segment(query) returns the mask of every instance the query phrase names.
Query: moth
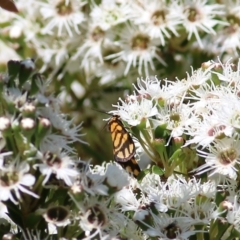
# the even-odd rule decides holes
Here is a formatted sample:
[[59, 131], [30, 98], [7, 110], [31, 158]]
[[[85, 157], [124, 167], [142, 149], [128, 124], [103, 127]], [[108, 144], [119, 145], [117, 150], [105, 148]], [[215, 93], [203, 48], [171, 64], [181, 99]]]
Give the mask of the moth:
[[124, 169], [130, 173], [132, 173], [134, 177], [137, 177], [141, 170], [135, 158], [135, 156], [136, 150], [135, 145], [131, 136], [124, 126], [119, 116], [115, 115], [113, 115], [108, 122], [109, 131], [110, 131], [113, 144], [113, 153], [115, 161], [119, 163]]

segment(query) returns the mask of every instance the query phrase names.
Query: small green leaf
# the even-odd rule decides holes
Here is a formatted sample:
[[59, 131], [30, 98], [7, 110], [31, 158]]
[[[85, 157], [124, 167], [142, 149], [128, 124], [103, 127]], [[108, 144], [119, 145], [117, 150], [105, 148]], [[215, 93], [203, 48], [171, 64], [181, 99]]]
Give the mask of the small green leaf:
[[181, 157], [184, 156], [182, 150], [183, 149], [179, 149], [175, 151], [172, 155], [169, 160], [169, 164], [170, 163], [177, 160]]
[[8, 214], [12, 221], [17, 225], [23, 228], [24, 226], [22, 219], [22, 212], [19, 210], [18, 205], [13, 204], [9, 199], [6, 203], [5, 201], [5, 203], [8, 209]]
[[137, 177], [137, 179], [140, 183], [143, 179], [150, 171], [149, 169], [144, 169], [146, 170], [141, 171]]
[[33, 74], [31, 84], [30, 95], [34, 95], [35, 94], [39, 91], [39, 86], [38, 88], [37, 82], [41, 81], [39, 82], [43, 83], [43, 81], [44, 81], [42, 76], [38, 73], [34, 73], [36, 74]]
[[155, 165], [153, 165], [152, 168], [152, 173], [154, 173], [160, 176], [164, 175], [164, 171], [162, 169]]
[[57, 202], [60, 205], [64, 205], [66, 200], [67, 197], [68, 199], [68, 189], [60, 188], [58, 189], [57, 189], [51, 192], [52, 194], [53, 195], [49, 198], [49, 202], [48, 202], [49, 204], [53, 202]]
[[29, 78], [34, 72], [35, 68], [35, 64], [33, 60], [31, 59], [28, 59], [21, 61], [19, 73], [19, 83], [21, 87]]
[[163, 125], [158, 125], [160, 126], [156, 127], [154, 134], [154, 137], [158, 139], [161, 138], [159, 139], [166, 138], [167, 136], [167, 132], [166, 130], [167, 124], [161, 124]]
[[20, 61], [17, 61], [12, 60], [8, 61], [7, 65], [8, 69], [9, 81], [10, 86], [13, 86], [14, 84], [14, 80], [17, 76], [19, 72], [20, 68]]

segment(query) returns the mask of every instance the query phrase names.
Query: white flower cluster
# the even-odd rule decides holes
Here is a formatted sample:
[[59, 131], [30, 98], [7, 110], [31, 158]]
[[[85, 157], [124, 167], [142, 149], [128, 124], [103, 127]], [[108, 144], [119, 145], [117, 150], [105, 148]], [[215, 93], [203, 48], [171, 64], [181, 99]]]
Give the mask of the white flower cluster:
[[[112, 113], [119, 116], [122, 121], [132, 126], [128, 131], [132, 131], [144, 151], [155, 164], [138, 175], [139, 179], [134, 179], [116, 163], [105, 163], [101, 166], [91, 167], [88, 162], [81, 161], [76, 156], [71, 144], [76, 141], [84, 143], [80, 138], [81, 124], [74, 127], [73, 120], [67, 120], [67, 116], [60, 113], [58, 100], [47, 92], [49, 82], [44, 80], [36, 71], [33, 60], [9, 61], [8, 66], [8, 75], [2, 75], [1, 80], [0, 139], [0, 186], [1, 216], [12, 225], [11, 234], [20, 234], [27, 239], [45, 239], [47, 234], [58, 235], [67, 239], [145, 239], [151, 237], [166, 239], [188, 239], [192, 236], [217, 236], [223, 234], [218, 222], [225, 224], [227, 234], [229, 228], [233, 229], [231, 236], [240, 230], [239, 212], [240, 208], [237, 198], [239, 194], [238, 188], [239, 150], [239, 105], [240, 67], [230, 63], [212, 62], [203, 63], [201, 68], [187, 75], [186, 79], [174, 81], [164, 80], [160, 81], [156, 78], [139, 79], [134, 94], [128, 97], [125, 101], [121, 100]], [[38, 225], [45, 220], [43, 226]]]
[[[120, 100], [120, 104], [114, 105], [118, 109], [111, 111], [112, 114], [119, 115], [122, 120], [133, 126], [139, 126], [143, 121], [148, 130], [150, 141], [155, 141], [157, 128], [162, 125], [168, 137], [166, 144], [169, 145], [171, 141], [181, 138], [185, 139], [185, 143], [183, 147], [191, 147], [198, 150], [199, 157], [205, 158], [205, 164], [201, 164], [197, 169], [192, 169], [199, 173], [209, 172], [210, 176], [217, 173], [233, 179], [237, 179], [238, 166], [240, 162], [240, 151], [238, 148], [240, 141], [239, 129], [240, 109], [239, 91], [240, 85], [240, 62], [237, 67], [229, 63], [225, 64], [210, 62], [203, 64], [202, 68], [195, 71], [185, 79], [173, 82], [166, 80], [161, 81], [156, 78], [154, 79], [147, 78], [146, 80], [139, 79], [138, 84], [135, 88], [137, 93], [127, 97], [126, 101]], [[149, 152], [154, 152], [153, 148], [143, 136], [142, 140], [148, 148]], [[146, 133], [142, 135], [146, 137]]]
[[[142, 146], [142, 150], [162, 171], [157, 170], [156, 165], [145, 170], [145, 176], [137, 185], [129, 189], [123, 189], [115, 195], [115, 201], [121, 205], [123, 211], [134, 211], [133, 218], [147, 236], [162, 239], [189, 239], [191, 235], [202, 236], [208, 232], [212, 236], [220, 236], [221, 232], [219, 223], [224, 223], [226, 227], [234, 228], [235, 234], [239, 234], [240, 229], [239, 218], [240, 207], [237, 199], [239, 195], [240, 134], [239, 130], [240, 108], [239, 90], [240, 84], [240, 60], [237, 66], [228, 62], [224, 64], [220, 62], [211, 62], [203, 63], [201, 68], [189, 74], [186, 79], [174, 81], [162, 80], [156, 78], [139, 79], [134, 94], [127, 97], [125, 101], [121, 100], [118, 105], [112, 105], [118, 109], [110, 112], [119, 116], [121, 120], [132, 126], [129, 130], [135, 136]], [[210, 229], [217, 229], [215, 235]], [[137, 188], [138, 194], [135, 193]]]
[[[137, 229], [137, 225], [122, 212], [113, 200], [113, 195], [130, 184], [130, 176], [116, 162], [93, 167], [88, 162], [79, 160], [71, 143], [85, 143], [81, 138], [81, 124], [75, 126], [72, 120], [68, 120], [68, 116], [61, 113], [58, 99], [48, 92], [49, 81], [43, 80], [43, 76], [36, 72], [34, 62], [30, 60], [8, 62], [8, 74], [1, 76], [0, 85], [1, 89], [0, 96], [1, 101], [0, 116], [0, 217], [4, 219], [6, 225], [12, 225], [6, 228], [5, 238], [10, 234], [17, 234], [25, 239], [47, 239], [49, 234], [60, 234], [59, 229], [63, 227], [69, 228], [64, 234], [70, 239], [93, 239], [97, 238], [104, 239], [111, 239], [115, 237], [127, 237], [126, 229], [131, 227]], [[41, 227], [37, 226], [41, 221], [46, 221]], [[134, 234], [141, 236], [141, 231], [137, 230]], [[10, 229], [11, 233], [6, 233]]]
[[211, 220], [216, 220], [221, 214], [216, 204], [213, 200], [217, 191], [216, 189], [217, 185], [209, 181], [201, 184], [201, 181], [194, 178], [187, 182], [183, 177], [171, 177], [165, 182], [161, 181], [160, 176], [155, 174], [148, 174], [138, 186], [138, 190], [141, 191], [141, 196], [137, 199], [132, 189], [124, 189], [115, 194], [115, 201], [122, 205], [122, 211], [135, 211], [133, 218], [142, 228], [147, 236], [152, 237], [157, 237], [161, 239], [187, 239], [198, 232], [203, 232], [207, 229], [197, 230], [193, 227], [196, 225], [201, 225], [207, 227]]
[[[7, 39], [24, 39], [27, 47], [33, 48], [39, 58], [44, 64], [43, 70], [47, 68], [55, 69], [53, 74], [58, 73], [60, 79], [66, 72], [71, 73], [83, 71], [89, 81], [95, 77], [99, 78], [100, 83], [104, 84], [122, 77], [130, 76], [135, 73], [148, 75], [154, 71], [160, 69], [158, 65], [168, 65], [167, 55], [173, 51], [184, 51], [185, 46], [183, 42], [197, 42], [193, 47], [200, 47], [202, 51], [207, 51], [215, 56], [222, 54], [236, 56], [236, 50], [240, 47], [238, 16], [239, 1], [228, 0], [219, 2], [202, 0], [178, 0], [174, 1], [160, 0], [136, 0], [132, 1], [120, 0], [105, 0], [99, 1], [71, 0], [49, 0], [45, 1], [17, 0], [16, 4], [21, 15], [15, 15], [0, 9], [2, 27], [0, 31], [1, 35], [6, 36], [0, 42], [0, 49], [4, 49], [4, 54], [0, 55], [0, 62], [6, 62], [6, 55], [16, 59], [19, 45], [9, 45]], [[7, 50], [10, 54], [5, 54]]]

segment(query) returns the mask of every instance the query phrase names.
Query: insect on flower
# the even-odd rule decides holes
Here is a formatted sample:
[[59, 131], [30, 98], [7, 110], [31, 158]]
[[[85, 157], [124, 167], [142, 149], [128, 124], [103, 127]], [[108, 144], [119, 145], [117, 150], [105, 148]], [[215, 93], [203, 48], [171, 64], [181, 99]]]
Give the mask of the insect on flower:
[[119, 116], [115, 115], [113, 115], [109, 121], [108, 123], [109, 131], [111, 132], [111, 136], [113, 144], [113, 153], [115, 161], [119, 163], [124, 169], [130, 173], [132, 173], [134, 177], [137, 177], [141, 170], [134, 156], [136, 151], [135, 146], [135, 145], [132, 138], [126, 129], [121, 121]]

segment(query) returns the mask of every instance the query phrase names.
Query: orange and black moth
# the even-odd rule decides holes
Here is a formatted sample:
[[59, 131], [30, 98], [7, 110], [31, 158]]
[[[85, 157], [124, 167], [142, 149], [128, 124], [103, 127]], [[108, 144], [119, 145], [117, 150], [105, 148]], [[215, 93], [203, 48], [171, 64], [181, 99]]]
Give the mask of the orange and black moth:
[[124, 126], [120, 119], [120, 117], [116, 115], [113, 115], [108, 122], [109, 131], [110, 131], [113, 144], [113, 153], [115, 161], [119, 163], [125, 170], [137, 177], [140, 171], [141, 171], [137, 162], [135, 158], [136, 148], [135, 150], [135, 145], [131, 136]]

